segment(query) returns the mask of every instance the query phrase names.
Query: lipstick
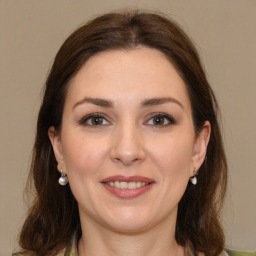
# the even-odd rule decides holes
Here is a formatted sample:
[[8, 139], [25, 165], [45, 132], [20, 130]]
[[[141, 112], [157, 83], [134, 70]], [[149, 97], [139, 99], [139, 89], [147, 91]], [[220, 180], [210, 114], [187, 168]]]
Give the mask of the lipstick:
[[154, 180], [141, 176], [130, 176], [128, 177], [117, 175], [116, 176], [112, 176], [102, 180], [101, 182], [106, 189], [117, 197], [125, 199], [129, 199], [137, 197], [151, 189], [155, 182]]

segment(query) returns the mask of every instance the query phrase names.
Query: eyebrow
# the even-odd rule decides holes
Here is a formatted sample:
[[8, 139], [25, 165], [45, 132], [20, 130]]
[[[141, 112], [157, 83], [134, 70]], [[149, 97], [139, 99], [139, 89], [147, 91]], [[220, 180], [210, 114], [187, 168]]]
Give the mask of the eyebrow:
[[111, 101], [103, 99], [97, 98], [92, 98], [86, 97], [76, 103], [74, 105], [72, 108], [73, 109], [79, 105], [86, 103], [90, 103], [95, 105], [108, 108], [112, 108], [113, 107], [113, 103]]
[[[177, 100], [173, 98], [169, 97], [162, 97], [158, 98], [153, 98], [144, 100], [141, 104], [141, 107], [149, 107], [163, 104], [168, 103], [175, 103], [181, 107], [183, 109], [184, 109], [183, 105]], [[114, 104], [113, 103], [113, 102], [108, 100], [99, 98], [94, 98], [86, 97], [76, 103], [74, 105], [72, 108], [73, 109], [77, 107], [77, 106], [85, 103], [89, 103], [102, 107], [108, 108], [112, 108]]]
[[159, 105], [167, 103], [175, 103], [179, 105], [182, 109], [184, 109], [183, 105], [177, 100], [173, 98], [169, 97], [162, 97], [160, 98], [153, 98], [144, 100], [141, 104], [142, 107], [148, 107], [152, 106]]

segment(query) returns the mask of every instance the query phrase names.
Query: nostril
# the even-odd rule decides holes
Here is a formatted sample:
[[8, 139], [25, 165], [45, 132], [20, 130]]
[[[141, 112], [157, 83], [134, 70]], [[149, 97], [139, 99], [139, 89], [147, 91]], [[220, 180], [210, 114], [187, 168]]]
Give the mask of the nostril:
[[144, 145], [141, 138], [134, 138], [130, 130], [126, 132], [123, 132], [120, 136], [116, 136], [112, 141], [112, 143], [110, 151], [110, 156], [112, 160], [116, 163], [121, 163], [125, 165], [130, 165], [139, 162], [145, 158]]
[[117, 157], [112, 160], [117, 163], [123, 163], [121, 164], [126, 165], [128, 166], [132, 164], [140, 161], [140, 158], [137, 157], [135, 158], [131, 156], [123, 156], [121, 157]]

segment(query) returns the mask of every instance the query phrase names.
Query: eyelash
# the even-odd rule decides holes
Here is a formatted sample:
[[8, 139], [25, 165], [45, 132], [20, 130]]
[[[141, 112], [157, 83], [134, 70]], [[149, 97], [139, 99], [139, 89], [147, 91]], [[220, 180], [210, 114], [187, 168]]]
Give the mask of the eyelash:
[[164, 122], [168, 121], [166, 122], [168, 123], [161, 124], [163, 125], [159, 124], [150, 124], [150, 126], [155, 126], [153, 127], [160, 128], [167, 127], [167, 126], [176, 124], [176, 123], [175, 119], [171, 116], [167, 114], [163, 113], [155, 113], [151, 115], [147, 122], [150, 122], [148, 121], [154, 118], [162, 118], [160, 119], [164, 118]]
[[[93, 128], [99, 128], [103, 126], [107, 126], [111, 124], [110, 123], [105, 115], [101, 113], [92, 113], [88, 115], [87, 115], [79, 120], [79, 124]], [[159, 118], [164, 119], [164, 124], [146, 124], [148, 125], [157, 128], [161, 128], [166, 127], [170, 125], [176, 124], [176, 123], [175, 119], [171, 116], [164, 113], [153, 113], [145, 123], [147, 123], [151, 120], [155, 118]], [[92, 124], [92, 120], [93, 118], [97, 118], [102, 119], [100, 120], [104, 122], [106, 121], [109, 123], [107, 124]], [[88, 124], [88, 121], [91, 120], [91, 124]]]
[[93, 118], [97, 118], [107, 121], [109, 123], [110, 123], [107, 119], [105, 115], [101, 113], [92, 113], [88, 115], [87, 114], [84, 118], [83, 116], [79, 121], [79, 124], [82, 125], [94, 128], [98, 128], [106, 125], [110, 125], [108, 124], [100, 124], [96, 125], [94, 124], [90, 124], [86, 123], [91, 119], [92, 120]]

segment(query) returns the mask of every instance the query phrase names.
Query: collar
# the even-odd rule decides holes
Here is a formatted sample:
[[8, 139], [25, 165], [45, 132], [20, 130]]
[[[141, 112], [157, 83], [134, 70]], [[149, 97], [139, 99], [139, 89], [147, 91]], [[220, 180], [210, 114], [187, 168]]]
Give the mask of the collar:
[[74, 234], [69, 245], [66, 249], [64, 254], [60, 254], [60, 256], [78, 256], [77, 245], [78, 247], [78, 241], [77, 236], [78, 235]]

